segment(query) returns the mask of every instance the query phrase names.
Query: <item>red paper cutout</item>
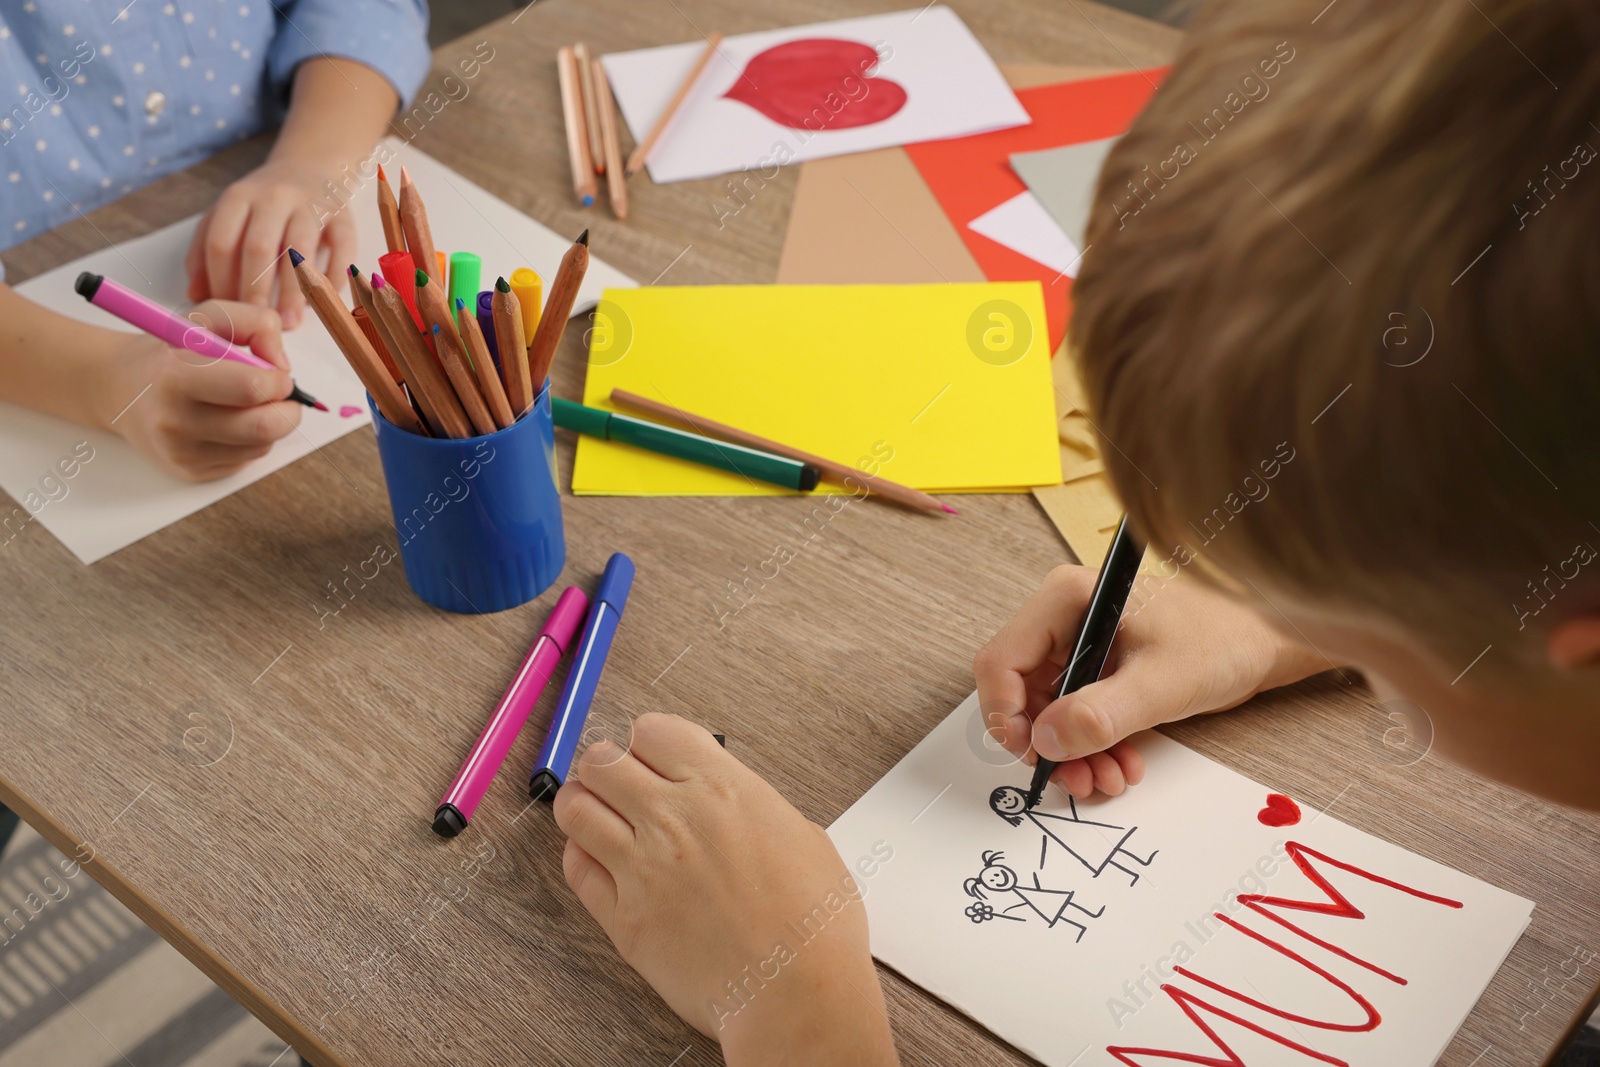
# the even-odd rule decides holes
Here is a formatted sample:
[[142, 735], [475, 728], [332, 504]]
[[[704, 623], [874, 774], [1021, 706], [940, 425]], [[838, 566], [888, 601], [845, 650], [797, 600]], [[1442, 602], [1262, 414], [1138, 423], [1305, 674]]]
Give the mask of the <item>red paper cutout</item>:
[[780, 125], [815, 132], [856, 128], [881, 122], [900, 111], [908, 99], [905, 89], [893, 80], [868, 76], [867, 72], [877, 66], [880, 57], [869, 44], [841, 39], [801, 39], [777, 45], [752, 57], [725, 97], [746, 104]]
[[1276, 792], [1268, 795], [1266, 806], [1259, 811], [1257, 817], [1262, 824], [1273, 827], [1293, 826], [1301, 820], [1301, 811], [1297, 804], [1287, 796]]
[[1013, 153], [1047, 149], [1121, 135], [1150, 98], [1167, 68], [1120, 75], [1063, 83], [1019, 91], [1016, 95], [1033, 120], [1030, 125], [964, 137], [906, 146], [907, 152], [989, 281], [1038, 281], [1043, 285], [1052, 353], [1058, 349], [1066, 331], [1071, 279], [968, 228], [969, 222], [1027, 189], [1009, 165]]

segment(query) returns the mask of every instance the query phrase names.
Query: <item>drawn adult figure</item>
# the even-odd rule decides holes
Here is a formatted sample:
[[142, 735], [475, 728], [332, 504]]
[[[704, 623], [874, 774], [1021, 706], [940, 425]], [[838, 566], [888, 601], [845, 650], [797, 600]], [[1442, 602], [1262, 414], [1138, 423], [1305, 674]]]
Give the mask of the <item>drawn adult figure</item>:
[[1020, 826], [1025, 818], [1042, 832], [1040, 867], [1044, 867], [1050, 844], [1054, 843], [1078, 860], [1097, 878], [1109, 865], [1131, 876], [1130, 886], [1137, 883], [1140, 874], [1116, 860], [1120, 854], [1142, 867], [1147, 867], [1159, 852], [1152, 852], [1148, 858], [1142, 858], [1123, 847], [1138, 827], [1123, 827], [1079, 818], [1073, 798], [1068, 797], [1070, 815], [1054, 814], [1027, 809], [1025, 792], [1017, 787], [1005, 786], [993, 790], [990, 799], [991, 809], [1013, 826]]
[[[1082, 924], [1064, 916], [1069, 906], [1092, 918], [1099, 918], [1105, 910], [1091, 911], [1074, 901], [1075, 891], [1044, 888], [1039, 882], [1037, 873], [1033, 874], [1031, 887], [1021, 885], [1014, 870], [1002, 863], [1004, 856], [1000, 851], [985, 851], [981, 857], [984, 865], [978, 876], [963, 883], [966, 894], [984, 903], [970, 905], [965, 912], [974, 923], [1000, 918], [1026, 922], [1026, 913], [1031, 912], [1044, 920], [1048, 928], [1063, 922], [1079, 930], [1075, 942], [1080, 941], [1087, 928]], [[1015, 896], [1018, 900], [997, 913], [987, 902], [989, 892]], [[1011, 912], [1024, 912], [1018, 916]]]

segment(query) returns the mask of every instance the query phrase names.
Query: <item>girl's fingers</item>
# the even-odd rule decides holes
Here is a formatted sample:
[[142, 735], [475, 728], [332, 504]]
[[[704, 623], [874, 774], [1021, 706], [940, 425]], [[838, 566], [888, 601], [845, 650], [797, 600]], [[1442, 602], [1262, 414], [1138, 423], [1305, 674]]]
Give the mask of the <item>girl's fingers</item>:
[[617, 899], [617, 888], [614, 878], [606, 868], [572, 839], [568, 839], [563, 855], [563, 872], [567, 882], [583, 905], [609, 935]]
[[249, 200], [244, 195], [233, 195], [231, 191], [225, 192], [211, 211], [202, 246], [207, 295], [214, 298], [235, 299], [238, 292], [238, 274], [239, 244], [250, 214]]
[[582, 783], [631, 826], [638, 826], [660, 807], [662, 800], [662, 787], [666, 782], [625, 748], [609, 740], [603, 740], [589, 746], [582, 754], [578, 762], [578, 773]]
[[630, 861], [634, 846], [634, 830], [620, 815], [580, 782], [569, 781], [557, 791], [554, 803], [554, 814], [558, 827], [586, 853], [597, 860], [610, 871]]
[[311, 259], [314, 267], [317, 261], [319, 233], [307, 210], [297, 209], [290, 217], [283, 241], [285, 251], [278, 264], [279, 290], [277, 305], [285, 330], [296, 329], [303, 318], [306, 301], [299, 287], [287, 249], [292, 248]]
[[358, 252], [357, 235], [353, 223], [346, 224], [337, 215], [325, 225], [321, 233], [322, 244], [329, 250], [326, 268], [322, 271], [341, 294], [347, 290], [349, 282], [346, 266], [357, 258]]
[[217, 208], [214, 204], [202, 217], [191, 240], [185, 256], [185, 271], [188, 276], [188, 298], [192, 301], [203, 301], [211, 296], [209, 281], [205, 268], [206, 259], [205, 246], [211, 220]]
[[708, 766], [725, 759], [731, 759], [705, 728], [680, 717], [661, 713], [647, 713], [634, 721], [631, 733], [631, 753], [646, 767], [662, 778], [677, 782], [687, 781]]
[[284, 248], [284, 239], [290, 215], [289, 206], [272, 200], [257, 201], [252, 207], [248, 225], [245, 229], [239, 252], [239, 276], [237, 298], [247, 304], [269, 305], [280, 258], [287, 260]]
[[[192, 364], [186, 361], [172, 370], [168, 380], [177, 396], [201, 404], [237, 409], [251, 408], [284, 400], [292, 389], [289, 374], [274, 368], [258, 368], [234, 361], [220, 359], [212, 363]], [[300, 405], [289, 402], [293, 408]]]
[[197, 441], [248, 448], [265, 447], [293, 432], [299, 423], [303, 406], [290, 400], [248, 407], [231, 407], [205, 403], [195, 404], [185, 417], [184, 430]]

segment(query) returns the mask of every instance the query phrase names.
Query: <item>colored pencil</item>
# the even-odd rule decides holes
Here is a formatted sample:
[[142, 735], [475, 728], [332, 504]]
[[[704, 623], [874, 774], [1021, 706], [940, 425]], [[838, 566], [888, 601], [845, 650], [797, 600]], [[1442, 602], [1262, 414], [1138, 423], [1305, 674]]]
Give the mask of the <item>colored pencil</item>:
[[[1124, 514], [1117, 528], [1088, 601], [1057, 692], [1057, 700], [1099, 680], [1113, 643], [1146, 547], [1134, 532]], [[1057, 762], [1040, 757], [1035, 766], [1023, 810], [1032, 810], [1040, 801]]]
[[404, 379], [376, 328], [366, 308], [358, 303], [351, 311], [351, 316], [384, 365], [392, 380], [397, 384], [403, 384]]
[[502, 429], [508, 427], [516, 420], [474, 311], [468, 308], [464, 299], [458, 297], [455, 301], [456, 318], [460, 334], [471, 360], [473, 369], [485, 400], [496, 423]]
[[403, 393], [393, 380], [381, 360], [361, 332], [327, 278], [296, 250], [291, 247], [288, 252], [299, 288], [340, 349], [385, 418], [397, 426], [415, 433], [420, 432], [420, 428]]
[[[548, 373], [589, 263], [589, 232], [586, 228], [564, 255], [554, 279], [536, 332], [530, 343], [528, 353], [528, 371], [535, 393], [540, 389]], [[502, 347], [502, 360], [506, 350]]]
[[530, 379], [525, 336], [519, 303], [504, 277], [497, 279], [492, 300], [493, 324], [508, 401], [515, 416], [519, 419], [532, 405], [543, 382], [536, 384]]
[[859, 485], [872, 493], [916, 509], [940, 514], [957, 512], [927, 493], [867, 473], [856, 468], [675, 407], [622, 389], [613, 389], [610, 395], [613, 402], [683, 423], [698, 433], [722, 438], [741, 445], [782, 455], [815, 466], [825, 481], [847, 486]]
[[372, 284], [373, 309], [369, 309], [402, 369], [412, 393], [438, 436], [460, 438], [472, 437], [471, 426], [447, 377], [421, 337], [410, 326], [410, 314], [394, 286], [382, 282], [383, 278], [375, 278]]
[[[408, 250], [411, 254], [414, 268], [431, 274], [440, 271], [437, 252], [432, 236], [425, 207], [407, 168], [403, 166], [399, 204], [399, 214]], [[440, 272], [439, 282], [445, 284], [444, 274]], [[398, 284], [395, 279], [390, 279], [390, 284]]]
[[562, 46], [557, 53], [558, 76], [575, 194], [584, 206], [592, 206], [595, 202], [597, 190], [585, 119], [577, 61], [571, 46]]
[[378, 184], [377, 197], [379, 212], [388, 252], [406, 252], [406, 239], [401, 221], [398, 202], [380, 163], [378, 170]]
[[579, 84], [586, 123], [586, 132], [593, 170], [598, 174], [606, 173], [607, 161], [601, 150], [602, 141], [601, 114], [591, 55], [587, 44], [579, 42], [572, 47], [579, 77]]
[[593, 59], [591, 63], [595, 105], [601, 131], [601, 141], [609, 199], [613, 213], [620, 220], [626, 220], [629, 211], [626, 177], [622, 160], [614, 105], [608, 81], [599, 59]]
[[434, 340], [435, 350], [458, 400], [477, 434], [493, 433], [497, 427], [480, 392], [447, 302], [442, 295], [441, 285], [432, 284], [425, 273], [418, 271], [415, 276], [418, 304]]
[[630, 177], [646, 164], [650, 155], [668, 125], [689, 94], [723, 39], [722, 33], [713, 33], [708, 37], [706, 46], [649, 133], [635, 148], [627, 159], [625, 173]]

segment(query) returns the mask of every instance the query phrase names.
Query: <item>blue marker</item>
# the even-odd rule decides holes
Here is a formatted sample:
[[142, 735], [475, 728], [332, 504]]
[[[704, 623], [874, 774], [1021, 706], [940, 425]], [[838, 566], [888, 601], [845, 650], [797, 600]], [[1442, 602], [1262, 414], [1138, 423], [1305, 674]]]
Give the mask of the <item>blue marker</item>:
[[633, 580], [635, 569], [631, 560], [621, 552], [610, 557], [591, 601], [590, 609], [543, 746], [530, 781], [530, 797], [551, 800], [567, 777], [585, 726], [587, 716]]

